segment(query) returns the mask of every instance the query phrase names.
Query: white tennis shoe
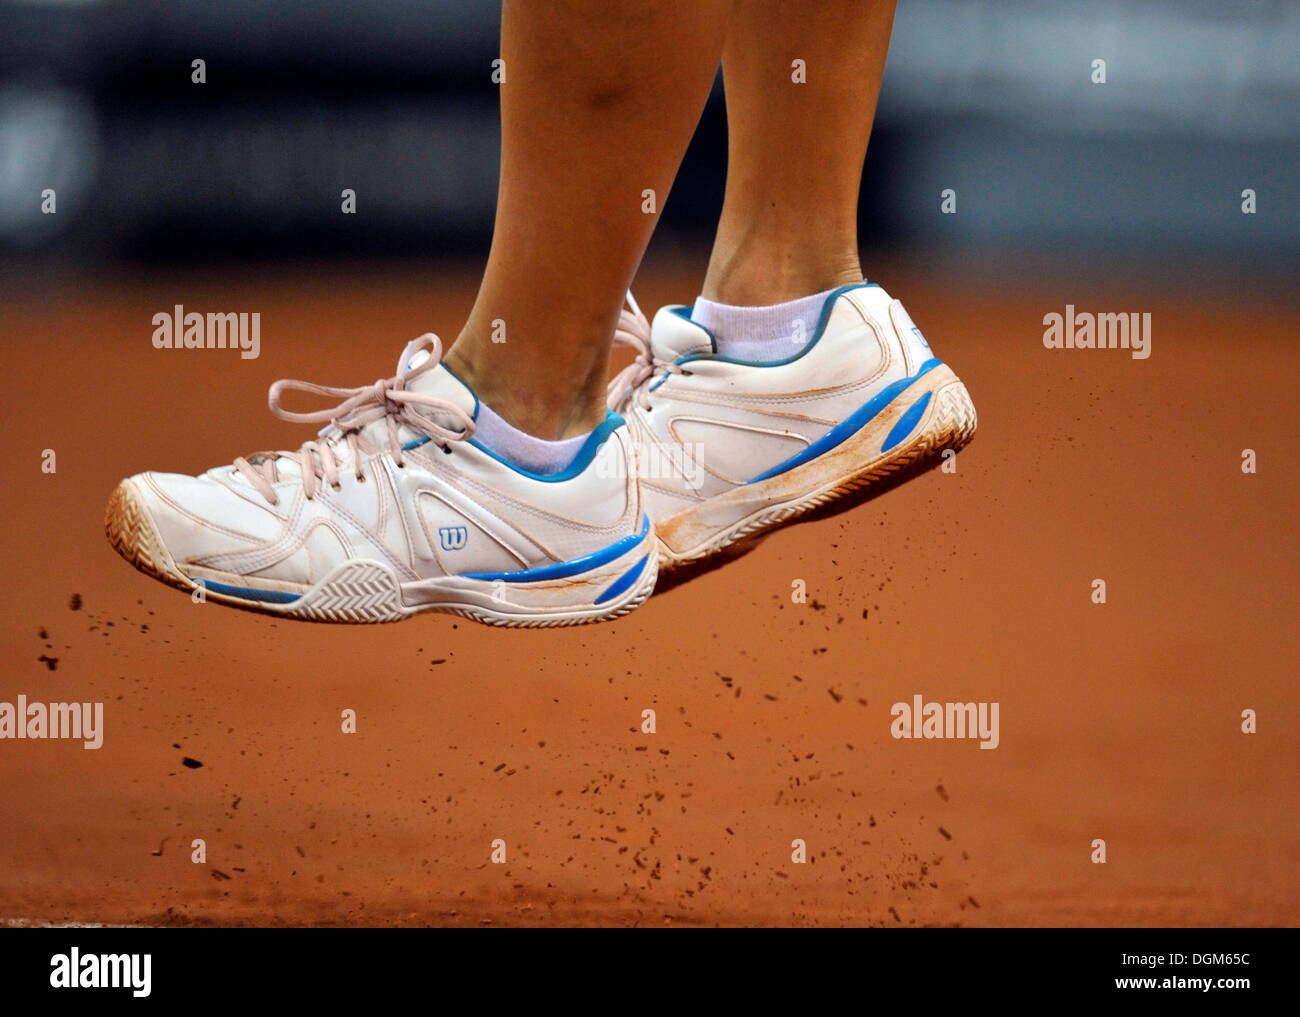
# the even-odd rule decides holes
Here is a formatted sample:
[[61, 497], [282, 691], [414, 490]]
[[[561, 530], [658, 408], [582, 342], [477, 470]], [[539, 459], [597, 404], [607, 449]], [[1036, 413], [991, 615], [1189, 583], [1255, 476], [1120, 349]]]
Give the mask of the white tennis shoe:
[[633, 347], [639, 356], [609, 384], [609, 406], [624, 416], [638, 445], [642, 496], [659, 541], [661, 567], [668, 568], [708, 556], [739, 540], [789, 522], [819, 506], [851, 495], [859, 501], [885, 482], [940, 463], [946, 450], [958, 451], [973, 438], [977, 414], [965, 387], [948, 367], [937, 359], [901, 304], [874, 283], [839, 288], [828, 297], [813, 335], [793, 338], [789, 356], [766, 362], [747, 362], [719, 354], [713, 335], [690, 319], [690, 307], [669, 305], [658, 312], [651, 327], [631, 300], [615, 339]]
[[[391, 622], [422, 611], [450, 612], [495, 625], [530, 626], [564, 625], [617, 618], [649, 597], [658, 574], [654, 537], [637, 489], [633, 442], [621, 419], [611, 412], [565, 471], [545, 477], [511, 464], [473, 438], [478, 402], [472, 391], [441, 364], [441, 343], [431, 334], [406, 345], [395, 377], [353, 390], [279, 381], [270, 391], [271, 410], [286, 420], [328, 424], [297, 452], [260, 453], [197, 476], [144, 472], [119, 483], [106, 512], [106, 532], [115, 549], [139, 570], [204, 599], [284, 617], [333, 622]], [[285, 388], [342, 400], [336, 407], [313, 413], [291, 413], [278, 404]]]

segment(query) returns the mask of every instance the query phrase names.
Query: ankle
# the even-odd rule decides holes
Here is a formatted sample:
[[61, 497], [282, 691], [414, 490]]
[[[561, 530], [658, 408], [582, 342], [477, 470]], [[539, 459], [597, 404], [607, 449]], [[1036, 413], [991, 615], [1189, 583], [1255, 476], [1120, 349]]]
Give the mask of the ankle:
[[734, 306], [765, 306], [787, 302], [835, 288], [863, 282], [863, 275], [856, 249], [850, 246], [829, 255], [825, 249], [796, 250], [788, 246], [751, 243], [732, 245], [729, 250], [716, 242], [701, 293], [705, 299]]
[[529, 373], [517, 364], [505, 365], [496, 357], [479, 355], [473, 342], [462, 335], [443, 358], [444, 364], [472, 390], [479, 400], [512, 426], [529, 435], [548, 441], [556, 441], [588, 433], [600, 424], [605, 414], [603, 377], [594, 385], [590, 380], [575, 391], [571, 385], [558, 385], [529, 380]]

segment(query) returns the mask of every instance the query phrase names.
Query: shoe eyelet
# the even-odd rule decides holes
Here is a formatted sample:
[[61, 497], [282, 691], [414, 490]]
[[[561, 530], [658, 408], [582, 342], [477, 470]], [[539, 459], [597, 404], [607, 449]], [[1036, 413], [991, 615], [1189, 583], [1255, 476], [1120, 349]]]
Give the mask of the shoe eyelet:
[[366, 480], [365, 475], [356, 475], [355, 479], [359, 483], [365, 484]]
[[442, 453], [450, 455], [451, 453], [451, 449], [449, 445], [441, 445]]

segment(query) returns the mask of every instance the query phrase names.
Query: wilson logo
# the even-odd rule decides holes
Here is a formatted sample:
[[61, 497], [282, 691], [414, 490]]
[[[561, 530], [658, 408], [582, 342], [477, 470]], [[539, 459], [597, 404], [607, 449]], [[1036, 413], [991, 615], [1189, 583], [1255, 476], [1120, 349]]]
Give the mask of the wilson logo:
[[463, 526], [439, 527], [439, 536], [442, 550], [458, 550], [464, 548], [468, 535], [467, 527]]

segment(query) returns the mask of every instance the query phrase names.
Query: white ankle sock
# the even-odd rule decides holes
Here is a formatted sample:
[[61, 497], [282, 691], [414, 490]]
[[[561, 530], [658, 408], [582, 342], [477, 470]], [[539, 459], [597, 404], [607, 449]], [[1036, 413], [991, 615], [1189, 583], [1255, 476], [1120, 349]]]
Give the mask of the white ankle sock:
[[589, 435], [582, 435], [557, 441], [547, 441], [525, 433], [507, 422], [484, 403], [479, 401], [474, 437], [490, 450], [513, 464], [539, 474], [548, 475], [561, 472], [573, 462]]
[[798, 353], [813, 336], [826, 300], [833, 290], [822, 292], [779, 304], [763, 306], [736, 306], [718, 303], [699, 297], [693, 307], [690, 319], [713, 333], [720, 354], [744, 360], [769, 361], [784, 359]]

